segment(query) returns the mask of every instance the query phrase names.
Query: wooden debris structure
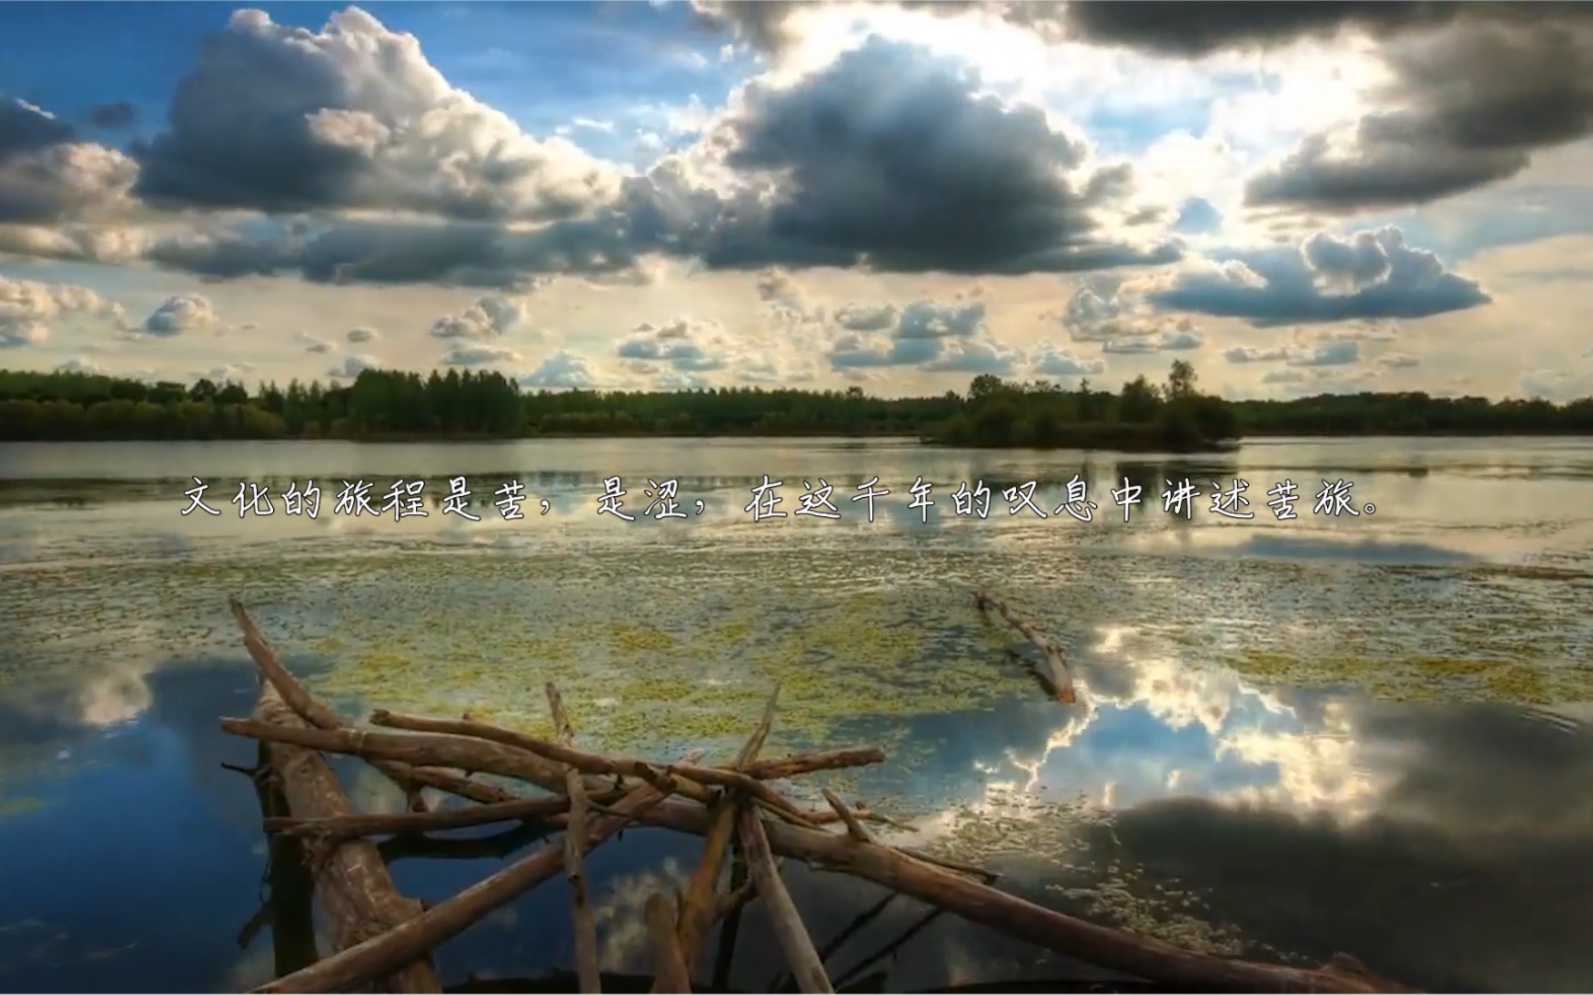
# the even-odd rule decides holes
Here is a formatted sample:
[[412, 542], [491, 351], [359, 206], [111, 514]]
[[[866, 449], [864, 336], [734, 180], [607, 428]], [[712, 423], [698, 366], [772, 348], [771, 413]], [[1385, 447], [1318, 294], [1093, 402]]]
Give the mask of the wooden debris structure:
[[1033, 623], [1016, 614], [1006, 603], [994, 597], [985, 590], [981, 589], [975, 593], [975, 605], [982, 613], [993, 609], [1024, 636], [1040, 654], [1045, 663], [1045, 669], [1035, 668], [1036, 675], [1050, 692], [1061, 702], [1071, 704], [1077, 702], [1071, 671], [1061, 650]]
[[[318, 959], [278, 960], [279, 977], [256, 992], [442, 991], [429, 952], [551, 877], [567, 878], [577, 985], [583, 993], [601, 990], [596, 939], [584, 867], [586, 854], [630, 823], [661, 827], [703, 837], [705, 847], [683, 894], [655, 894], [645, 905], [654, 992], [689, 992], [695, 966], [715, 929], [720, 930], [714, 983], [722, 990], [742, 907], [760, 901], [788, 963], [788, 982], [804, 992], [834, 992], [825, 961], [851, 930], [817, 950], [782, 880], [779, 857], [876, 882], [892, 892], [863, 918], [877, 915], [899, 895], [933, 905], [929, 918], [948, 912], [1069, 957], [1175, 990], [1255, 992], [1409, 992], [1341, 954], [1320, 968], [1308, 969], [1213, 956], [1067, 916], [995, 888], [995, 874], [878, 840], [868, 826], [902, 825], [825, 790], [826, 810], [800, 807], [775, 788], [775, 782], [812, 772], [881, 763], [885, 755], [876, 747], [853, 747], [764, 760], [758, 756], [775, 720], [778, 688], [739, 754], [727, 764], [704, 763], [700, 753], [674, 761], [613, 756], [580, 749], [557, 689], [546, 687], [556, 738], [549, 740], [482, 722], [375, 712], [372, 729], [354, 726], [320, 703], [280, 664], [243, 607], [231, 605], [262, 679], [260, 702], [251, 718], [222, 718], [223, 730], [258, 741], [273, 784], [287, 800], [268, 807], [265, 830], [274, 840], [301, 843], [316, 893], [332, 924], [331, 949]], [[469, 841], [434, 839], [423, 833], [493, 823], [564, 830], [561, 836], [451, 897], [426, 906], [398, 894], [384, 865], [404, 852]], [[322, 753], [362, 757], [407, 793], [411, 811], [399, 814], [355, 814]], [[466, 805], [429, 810], [419, 792], [426, 786], [466, 801]], [[516, 783], [515, 791], [476, 777], [485, 772]], [[370, 836], [393, 837], [373, 846]]]

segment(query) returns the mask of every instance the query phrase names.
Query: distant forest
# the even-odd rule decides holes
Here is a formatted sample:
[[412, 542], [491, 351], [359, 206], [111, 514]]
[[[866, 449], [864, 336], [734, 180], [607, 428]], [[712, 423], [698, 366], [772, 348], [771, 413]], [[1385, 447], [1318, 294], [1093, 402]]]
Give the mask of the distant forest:
[[344, 386], [298, 381], [253, 390], [235, 382], [153, 383], [84, 373], [0, 371], [0, 439], [21, 441], [330, 438], [357, 440], [507, 438], [542, 436], [915, 436], [930, 442], [986, 447], [1079, 447], [1104, 449], [1190, 451], [1218, 447], [1240, 437], [1266, 435], [1593, 434], [1593, 397], [1561, 405], [1542, 400], [1431, 397], [1423, 392], [1321, 395], [1291, 400], [1227, 401], [1198, 390], [1194, 368], [1180, 359], [1162, 384], [1139, 377], [1115, 392], [1098, 389], [1086, 380], [1070, 390], [1048, 382], [1016, 382], [981, 374], [963, 394], [891, 399], [870, 396], [857, 386], [840, 392], [745, 387], [663, 392], [569, 390], [526, 392], [500, 373], [451, 370], [426, 374], [368, 370]]

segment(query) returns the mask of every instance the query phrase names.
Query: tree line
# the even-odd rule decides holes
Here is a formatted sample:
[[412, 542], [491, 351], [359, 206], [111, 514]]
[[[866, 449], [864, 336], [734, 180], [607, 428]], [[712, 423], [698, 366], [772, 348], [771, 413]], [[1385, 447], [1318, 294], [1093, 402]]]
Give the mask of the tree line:
[[1111, 448], [1129, 450], [1199, 450], [1247, 435], [1471, 434], [1593, 434], [1593, 397], [1559, 405], [1547, 401], [1436, 397], [1417, 392], [1322, 395], [1291, 400], [1227, 400], [1199, 391], [1193, 366], [1178, 360], [1162, 384], [1139, 377], [1115, 391], [1100, 389], [1086, 380], [1069, 389], [1046, 381], [1018, 382], [981, 374], [965, 392], [926, 397], [878, 398], [855, 386], [844, 391], [746, 387], [672, 391], [522, 390], [514, 380], [492, 371], [406, 372], [367, 370], [348, 383], [324, 385], [318, 381], [262, 384], [252, 391], [237, 382], [156, 383], [87, 373], [0, 371], [0, 439], [22, 441], [330, 438], [362, 440], [415, 438], [490, 439], [534, 436], [893, 435], [959, 445]]

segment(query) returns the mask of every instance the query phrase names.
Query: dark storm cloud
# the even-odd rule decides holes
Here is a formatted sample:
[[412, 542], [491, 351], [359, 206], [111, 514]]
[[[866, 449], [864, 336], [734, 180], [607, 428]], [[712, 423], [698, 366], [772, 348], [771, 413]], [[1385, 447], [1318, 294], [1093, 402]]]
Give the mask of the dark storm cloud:
[[132, 181], [137, 169], [130, 159], [113, 149], [80, 140], [70, 124], [27, 102], [0, 96], [0, 223], [46, 224], [74, 220], [98, 208], [119, 201]]
[[275, 43], [271, 32], [254, 30], [255, 22], [235, 16], [226, 28], [205, 38], [196, 67], [179, 81], [170, 108], [167, 129], [135, 150], [143, 168], [136, 192], [146, 200], [160, 205], [254, 208], [269, 211], [294, 211], [347, 203], [364, 162], [357, 148], [326, 143], [315, 137], [309, 121], [320, 110], [346, 108], [352, 99], [335, 64], [310, 47]]
[[0, 161], [25, 152], [36, 151], [74, 139], [74, 130], [69, 124], [26, 102], [0, 96]]
[[1179, 57], [1201, 57], [1226, 49], [1286, 44], [1306, 36], [1329, 36], [1351, 27], [1386, 33], [1446, 24], [1462, 14], [1461, 6], [1493, 6], [1485, 4], [1410, 2], [1333, 2], [1313, 0], [1290, 0], [1286, 2], [1210, 2], [1179, 4], [1122, 0], [1068, 3], [1061, 16], [1070, 36], [1082, 41], [1135, 48]]
[[502, 288], [542, 274], [609, 274], [633, 268], [646, 253], [700, 259], [712, 269], [865, 265], [885, 271], [981, 273], [1064, 272], [1172, 262], [1181, 256], [1177, 244], [1138, 248], [1101, 234], [1103, 220], [1132, 189], [1132, 174], [1122, 165], [1087, 171], [1083, 142], [1052, 127], [1039, 110], [1009, 106], [979, 93], [979, 80], [960, 65], [918, 47], [875, 40], [786, 89], [750, 85], [740, 107], [708, 140], [746, 185], [740, 193], [724, 194], [702, 185], [679, 160], [665, 160], [644, 175], [625, 179], [611, 205], [586, 218], [564, 220], [526, 231], [487, 221], [370, 219], [330, 221], [272, 232], [189, 236], [158, 243], [149, 255], [162, 264], [219, 277], [293, 270], [323, 282], [439, 283]]
[[[1287, 0], [1283, 2], [1203, 2], [1198, 4], [1109, 0], [1067, 3], [1036, 0], [1013, 2], [968, 2], [964, 0], [898, 0], [895, 6], [939, 16], [958, 16], [974, 10], [1033, 31], [1048, 41], [1068, 40], [1132, 48], [1175, 57], [1198, 58], [1226, 49], [1280, 45], [1308, 36], [1330, 36], [1349, 27], [1388, 34], [1443, 25], [1469, 13], [1472, 17], [1511, 16], [1507, 8], [1491, 14], [1492, 8], [1529, 7], [1533, 4], [1473, 4], [1414, 2], [1332, 2], [1328, 0]], [[757, 50], [778, 54], [799, 40], [790, 24], [794, 12], [807, 5], [783, 0], [694, 0], [692, 7], [702, 23], [726, 31]]]
[[632, 227], [633, 217], [616, 212], [594, 221], [557, 224], [533, 231], [517, 231], [495, 223], [386, 219], [334, 220], [248, 232], [233, 230], [179, 236], [157, 241], [146, 254], [152, 261], [167, 267], [222, 279], [295, 272], [312, 282], [392, 284], [432, 283], [479, 288], [508, 288], [522, 285], [541, 275], [563, 274], [594, 275], [621, 271], [638, 262], [638, 250], [653, 247], [643, 238], [639, 248], [628, 240], [644, 230]]
[[1132, 190], [1132, 175], [1124, 165], [1104, 168], [1073, 182], [1065, 176], [1085, 164], [1083, 140], [1053, 128], [1040, 109], [1007, 105], [979, 92], [980, 79], [963, 65], [916, 47], [875, 38], [789, 89], [749, 86], [742, 115], [727, 123], [728, 165], [741, 171], [779, 177], [776, 198], [752, 238], [736, 237], [714, 246], [709, 264], [738, 268], [821, 259], [861, 262], [886, 270], [979, 273], [1057, 272], [1169, 261], [1177, 249], [1141, 250], [1098, 236], [1099, 212]]
[[147, 201], [165, 207], [246, 208], [278, 213], [356, 207], [387, 208], [468, 220], [569, 218], [604, 202], [612, 193], [612, 172], [564, 140], [539, 141], [521, 131], [506, 115], [451, 87], [426, 59], [414, 37], [390, 31], [366, 11], [351, 8], [332, 15], [321, 32], [276, 24], [261, 10], [237, 10], [224, 29], [205, 38], [196, 67], [177, 84], [165, 130], [134, 150], [142, 166], [137, 192]]
[[[1424, 203], [1513, 176], [1527, 166], [1533, 151], [1593, 136], [1593, 4], [1551, 3], [1321, 2], [1317, 1], [1176, 3], [1109, 0], [1067, 3], [903, 2], [896, 5], [944, 17], [976, 11], [1034, 31], [1043, 38], [1128, 48], [1171, 58], [1199, 59], [1223, 51], [1272, 47], [1352, 31], [1379, 39], [1396, 80], [1348, 135], [1308, 137], [1290, 156], [1252, 179], [1246, 193], [1251, 205], [1287, 205], [1331, 212]], [[777, 54], [795, 42], [792, 3], [698, 2], [693, 5], [701, 19], [762, 50]]]
[[1593, 4], [1549, 8], [1537, 23], [1483, 22], [1471, 17], [1434, 36], [1391, 48], [1386, 56], [1397, 81], [1379, 96], [1379, 102], [1395, 109], [1375, 111], [1362, 117], [1352, 134], [1335, 143], [1326, 133], [1312, 136], [1281, 163], [1253, 178], [1247, 186], [1247, 202], [1257, 205], [1285, 204], [1334, 211], [1424, 203], [1510, 177], [1526, 168], [1534, 152], [1593, 136], [1593, 20]]

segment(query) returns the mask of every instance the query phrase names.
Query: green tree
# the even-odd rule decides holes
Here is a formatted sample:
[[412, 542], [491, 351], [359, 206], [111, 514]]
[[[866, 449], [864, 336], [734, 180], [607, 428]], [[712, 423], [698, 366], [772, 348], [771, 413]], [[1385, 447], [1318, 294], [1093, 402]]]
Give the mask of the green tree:
[[1166, 396], [1169, 400], [1175, 401], [1195, 396], [1197, 375], [1192, 364], [1185, 360], [1180, 359], [1173, 362], [1167, 381]]

